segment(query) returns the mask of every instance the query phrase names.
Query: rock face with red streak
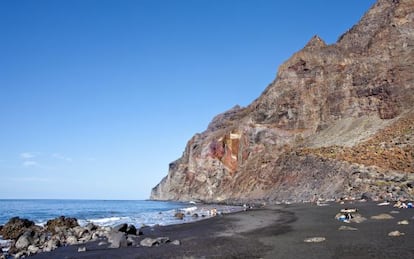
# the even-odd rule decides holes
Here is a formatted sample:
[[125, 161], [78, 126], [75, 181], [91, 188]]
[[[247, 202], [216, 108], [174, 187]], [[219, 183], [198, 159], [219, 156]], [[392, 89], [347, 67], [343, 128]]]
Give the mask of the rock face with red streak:
[[168, 175], [152, 190], [151, 199], [168, 200], [201, 200], [211, 202], [226, 201], [231, 202], [256, 201], [303, 201], [313, 199], [316, 194], [319, 198], [360, 197], [363, 193], [375, 198], [397, 199], [401, 197], [414, 198], [414, 192], [409, 183], [414, 180], [414, 131], [413, 127], [414, 81], [414, 2], [410, 0], [378, 0], [376, 4], [366, 13], [359, 23], [343, 34], [335, 44], [328, 45], [317, 36], [313, 37], [302, 50], [296, 53], [279, 68], [276, 78], [254, 102], [244, 108], [237, 106], [213, 119], [206, 131], [193, 137], [188, 143], [182, 157], [170, 164]]

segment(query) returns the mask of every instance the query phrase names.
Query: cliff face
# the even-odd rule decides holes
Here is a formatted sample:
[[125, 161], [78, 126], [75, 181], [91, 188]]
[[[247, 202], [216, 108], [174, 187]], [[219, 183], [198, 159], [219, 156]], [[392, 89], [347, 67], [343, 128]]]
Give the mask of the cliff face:
[[360, 22], [339, 38], [337, 44], [327, 45], [317, 35], [311, 39], [302, 50], [296, 53], [279, 68], [276, 78], [254, 102], [245, 108], [237, 107], [215, 117], [205, 132], [196, 135], [189, 141], [181, 158], [170, 164], [168, 175], [152, 190], [151, 199], [172, 200], [235, 201], [257, 200], [278, 201], [295, 201], [310, 200], [316, 196], [322, 198], [334, 198], [349, 196], [359, 198], [363, 195], [378, 198], [414, 197], [414, 32], [414, 0], [379, 0], [365, 15]]

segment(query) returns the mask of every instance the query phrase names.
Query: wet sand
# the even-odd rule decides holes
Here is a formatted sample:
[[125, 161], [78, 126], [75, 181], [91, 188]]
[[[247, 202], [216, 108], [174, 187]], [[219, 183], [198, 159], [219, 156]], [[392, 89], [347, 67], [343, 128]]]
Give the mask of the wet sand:
[[[391, 206], [378, 206], [373, 203], [357, 203], [340, 205], [335, 203], [321, 207], [314, 204], [299, 204], [275, 206], [229, 214], [191, 223], [143, 229], [144, 235], [139, 238], [167, 236], [172, 240], [181, 240], [181, 245], [164, 244], [156, 247], [131, 247], [116, 249], [109, 249], [94, 242], [86, 244], [87, 252], [77, 252], [79, 245], [63, 247], [49, 253], [40, 253], [32, 258], [293, 258], [297, 259], [302, 258], [414, 258], [414, 209], [396, 209]], [[334, 218], [341, 208], [357, 208], [360, 214], [368, 220], [361, 223], [343, 223]], [[371, 217], [383, 213], [391, 214], [394, 219], [382, 220], [376, 220]], [[307, 243], [303, 240], [312, 237], [325, 237], [325, 241], [318, 243]], [[341, 231], [337, 229], [341, 226], [349, 226], [359, 229], [355, 231]], [[396, 237], [389, 237], [388, 233], [397, 230], [406, 234]], [[398, 225], [397, 221], [408, 220], [409, 225]], [[398, 214], [390, 213], [398, 210]]]

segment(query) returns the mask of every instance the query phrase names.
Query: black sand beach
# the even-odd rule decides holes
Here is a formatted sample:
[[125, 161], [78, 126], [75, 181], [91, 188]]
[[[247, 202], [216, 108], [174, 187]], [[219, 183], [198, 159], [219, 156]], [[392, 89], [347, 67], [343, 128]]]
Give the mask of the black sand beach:
[[[180, 240], [182, 245], [163, 244], [156, 247], [131, 247], [115, 249], [109, 249], [94, 242], [86, 243], [87, 252], [78, 252], [79, 245], [63, 247], [49, 253], [43, 253], [33, 256], [33, 258], [297, 258], [414, 258], [414, 209], [397, 209], [390, 206], [378, 206], [374, 203], [356, 202], [342, 205], [334, 203], [324, 206], [318, 206], [314, 204], [299, 204], [275, 206], [220, 216], [205, 220], [191, 223], [143, 229], [144, 235], [140, 238], [151, 237], [168, 237], [172, 240]], [[361, 223], [346, 223], [338, 221], [334, 217], [342, 208], [357, 208], [359, 213], [368, 220]], [[324, 241], [317, 243], [308, 243], [303, 240], [313, 237], [324, 237]], [[371, 219], [371, 217], [384, 213], [391, 215], [393, 219]], [[396, 230], [406, 234], [393, 237], [387, 234]], [[358, 230], [338, 230], [342, 226], [354, 227]], [[398, 221], [407, 220], [409, 225], [399, 225]]]

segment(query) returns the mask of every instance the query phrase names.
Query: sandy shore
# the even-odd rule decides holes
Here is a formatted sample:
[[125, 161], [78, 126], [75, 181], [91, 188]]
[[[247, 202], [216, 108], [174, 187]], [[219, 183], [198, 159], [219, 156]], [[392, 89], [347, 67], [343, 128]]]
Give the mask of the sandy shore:
[[[181, 240], [181, 245], [164, 244], [156, 247], [131, 247], [116, 249], [110, 249], [93, 242], [86, 244], [87, 252], [78, 252], [79, 245], [63, 247], [49, 253], [40, 253], [32, 258], [293, 258], [297, 259], [302, 258], [414, 258], [414, 209], [396, 209], [391, 206], [378, 206], [373, 203], [357, 203], [341, 205], [334, 203], [327, 206], [317, 206], [313, 204], [300, 204], [276, 206], [224, 215], [192, 223], [151, 228], [145, 228], [143, 237], [168, 237], [172, 240]], [[368, 220], [361, 223], [343, 223], [334, 218], [341, 208], [357, 208], [359, 213]], [[303, 240], [313, 237], [324, 237], [324, 241], [317, 243], [308, 243]], [[371, 217], [384, 213], [391, 215], [393, 219], [371, 219]], [[406, 234], [395, 237], [387, 236], [390, 232], [397, 230]], [[358, 229], [351, 231], [342, 231], [338, 229], [342, 226], [352, 227]], [[399, 225], [398, 221], [408, 220], [409, 225]]]

